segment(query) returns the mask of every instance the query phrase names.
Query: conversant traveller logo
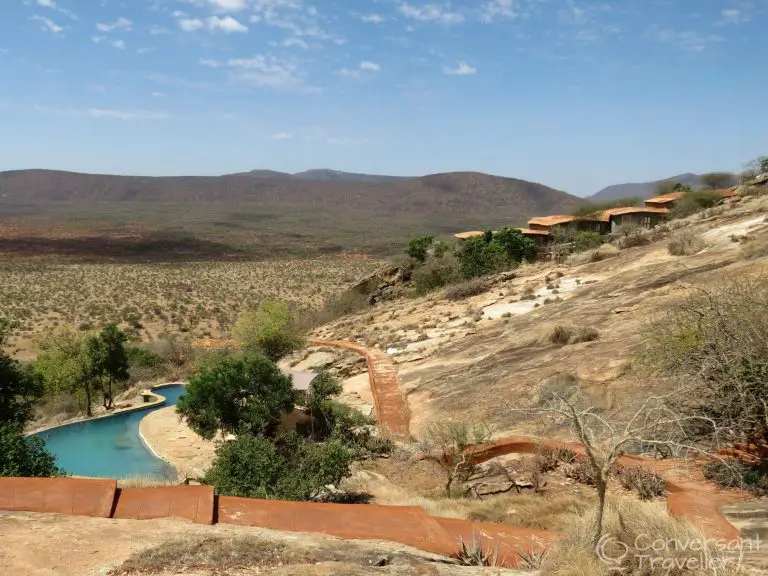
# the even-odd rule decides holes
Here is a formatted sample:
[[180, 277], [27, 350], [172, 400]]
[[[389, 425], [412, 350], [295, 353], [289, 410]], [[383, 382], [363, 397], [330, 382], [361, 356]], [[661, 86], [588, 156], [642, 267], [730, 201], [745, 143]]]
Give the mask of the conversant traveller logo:
[[714, 570], [735, 569], [742, 566], [745, 553], [763, 550], [763, 543], [760, 538], [727, 540], [690, 538], [662, 538], [640, 533], [632, 542], [621, 541], [612, 534], [603, 534], [595, 548], [595, 552], [599, 560], [614, 574], [628, 574], [638, 569], [644, 573], [663, 575], [684, 570]]

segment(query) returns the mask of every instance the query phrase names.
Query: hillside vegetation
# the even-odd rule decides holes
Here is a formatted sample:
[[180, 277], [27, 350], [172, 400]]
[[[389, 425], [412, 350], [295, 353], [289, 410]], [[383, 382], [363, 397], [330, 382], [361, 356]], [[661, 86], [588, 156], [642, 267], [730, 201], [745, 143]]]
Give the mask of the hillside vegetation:
[[0, 173], [0, 205], [4, 218], [0, 232], [5, 254], [57, 254], [57, 246], [70, 255], [100, 257], [99, 238], [107, 238], [107, 257], [118, 258], [121, 252], [146, 259], [193, 258], [197, 255], [241, 257], [268, 257], [353, 251], [390, 254], [412, 234], [422, 230], [448, 234], [474, 226], [520, 226], [532, 215], [573, 211], [582, 200], [540, 184], [477, 173], [451, 173], [377, 183], [328, 179], [312, 180], [296, 177], [234, 175], [215, 177], [144, 177], [97, 175], [41, 170], [26, 170]]

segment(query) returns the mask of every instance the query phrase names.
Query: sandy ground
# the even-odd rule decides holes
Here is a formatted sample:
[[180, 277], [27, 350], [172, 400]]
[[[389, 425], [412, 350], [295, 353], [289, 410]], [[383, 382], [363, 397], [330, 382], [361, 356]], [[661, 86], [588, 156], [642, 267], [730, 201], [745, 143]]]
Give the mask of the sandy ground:
[[153, 412], [145, 417], [140, 424], [140, 432], [146, 442], [157, 455], [169, 462], [179, 473], [182, 478], [195, 478], [200, 477], [213, 460], [215, 449], [215, 443], [203, 439], [190, 429], [178, 416], [175, 407], [171, 406]]
[[[118, 520], [41, 514], [11, 513], [0, 513], [0, 574], [19, 576], [86, 576], [107, 574], [110, 569], [119, 565], [133, 553], [150, 548], [172, 538], [199, 536], [227, 537], [252, 536], [316, 550], [335, 551], [360, 564], [349, 564], [341, 569], [339, 565], [323, 566], [319, 565], [288, 567], [267, 572], [278, 574], [315, 575], [345, 574], [468, 575], [488, 572], [441, 565], [434, 562], [437, 557], [401, 545], [379, 542], [349, 542], [320, 536], [223, 525], [203, 526], [169, 519], [144, 521]], [[400, 555], [404, 557], [399, 570], [378, 569], [371, 566], [378, 558], [394, 559]], [[514, 571], [495, 571], [491, 574], [519, 574]], [[205, 570], [184, 573], [185, 575], [208, 574]]]

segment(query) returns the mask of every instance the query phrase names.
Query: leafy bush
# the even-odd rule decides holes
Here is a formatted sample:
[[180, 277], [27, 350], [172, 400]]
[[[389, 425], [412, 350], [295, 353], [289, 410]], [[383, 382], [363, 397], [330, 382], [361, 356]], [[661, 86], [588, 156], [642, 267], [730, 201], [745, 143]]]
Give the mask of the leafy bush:
[[44, 441], [36, 437], [24, 437], [20, 426], [14, 422], [0, 423], [0, 476], [29, 477], [47, 477], [64, 475], [63, 471], [55, 465], [55, 456], [46, 450]]
[[576, 252], [582, 252], [596, 248], [602, 245], [602, 236], [597, 232], [580, 231], [574, 236], [574, 248]]
[[722, 202], [722, 195], [714, 191], [702, 190], [692, 191], [687, 192], [684, 196], [676, 201], [669, 214], [669, 218], [674, 219], [678, 219], [685, 218], [703, 210], [714, 206]]
[[317, 443], [309, 442], [292, 432], [275, 440], [267, 438], [244, 435], [231, 442], [225, 443], [217, 448], [214, 462], [203, 478], [204, 482], [213, 486], [218, 494], [253, 498], [291, 500], [310, 500], [314, 494], [327, 485], [335, 485], [350, 474], [350, 467], [355, 455], [340, 439], [335, 438], [327, 442]]
[[523, 260], [533, 260], [538, 251], [535, 241], [525, 237], [518, 229], [504, 228], [496, 233], [486, 233], [483, 237], [469, 238], [462, 243], [457, 254], [463, 276], [468, 279], [489, 274], [506, 268]]
[[195, 432], [207, 439], [212, 439], [217, 432], [240, 434], [245, 433], [270, 436], [274, 434], [282, 414], [290, 412], [295, 404], [291, 378], [281, 372], [277, 366], [264, 356], [250, 356], [242, 358], [228, 358], [211, 368], [205, 369], [190, 379], [186, 392], [178, 401], [177, 411]]
[[692, 255], [697, 253], [704, 249], [705, 245], [701, 237], [697, 234], [689, 230], [685, 230], [676, 234], [669, 240], [668, 247], [668, 252], [672, 255], [679, 256], [688, 255]]
[[617, 466], [614, 472], [623, 488], [635, 492], [641, 500], [646, 501], [663, 496], [666, 492], [666, 484], [660, 475], [644, 468], [640, 466], [626, 467]]
[[424, 263], [427, 259], [429, 248], [433, 245], [434, 238], [432, 235], [414, 236], [410, 241], [405, 253], [419, 262]]
[[130, 365], [142, 368], [154, 368], [164, 364], [164, 359], [159, 355], [149, 349], [135, 346], [130, 346], [125, 349], [127, 358]]
[[269, 299], [261, 302], [255, 310], [247, 310], [239, 314], [233, 331], [237, 338], [241, 340], [246, 350], [262, 353], [270, 359], [276, 361], [299, 347], [302, 343], [296, 318], [293, 312], [286, 303], [279, 300]]
[[482, 278], [476, 278], [447, 287], [444, 291], [443, 294], [445, 298], [455, 301], [464, 299], [484, 293], [488, 290], [488, 285]]
[[443, 257], [430, 259], [422, 266], [417, 267], [412, 274], [412, 282], [415, 289], [418, 294], [422, 295], [453, 283], [461, 279], [461, 273], [459, 263], [453, 255], [444, 255]]

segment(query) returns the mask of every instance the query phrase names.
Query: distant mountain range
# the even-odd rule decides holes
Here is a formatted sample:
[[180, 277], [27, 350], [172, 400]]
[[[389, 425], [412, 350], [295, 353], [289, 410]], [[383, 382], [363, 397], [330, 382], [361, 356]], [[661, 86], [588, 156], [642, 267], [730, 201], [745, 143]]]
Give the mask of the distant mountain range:
[[[605, 202], [623, 198], [636, 197], [644, 199], [650, 198], [656, 195], [659, 186], [666, 182], [679, 182], [695, 188], [702, 185], [701, 176], [693, 173], [686, 173], [661, 180], [641, 183], [628, 183], [609, 186], [601, 190], [595, 194], [585, 199], [591, 202]], [[738, 184], [737, 178], [734, 174], [732, 185]]]
[[[58, 227], [92, 233], [129, 236], [142, 241], [149, 235], [166, 234], [209, 240], [230, 246], [245, 247], [251, 255], [308, 255], [348, 251], [384, 254], [400, 253], [412, 234], [452, 234], [460, 231], [522, 225], [532, 216], [572, 212], [585, 200], [537, 183], [473, 172], [444, 173], [412, 178], [347, 173], [328, 170], [312, 170], [295, 175], [265, 170], [220, 176], [147, 177], [88, 174], [46, 170], [0, 171], [0, 253], [3, 247], [3, 233], [25, 224], [36, 226], [22, 245], [34, 246], [43, 232]], [[44, 249], [52, 250], [50, 241]]]
[[291, 179], [300, 180], [330, 182], [352, 182], [375, 183], [386, 183], [409, 179], [409, 177], [355, 173], [346, 172], [328, 169], [314, 169], [292, 174], [288, 173], [269, 170], [257, 170], [233, 175], [246, 176], [262, 179], [278, 179], [289, 180]]

